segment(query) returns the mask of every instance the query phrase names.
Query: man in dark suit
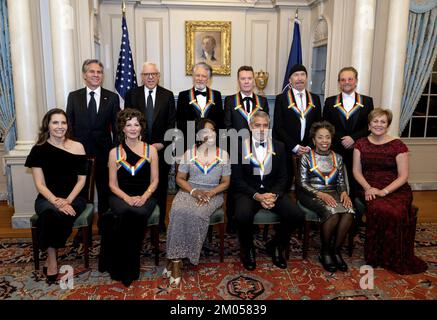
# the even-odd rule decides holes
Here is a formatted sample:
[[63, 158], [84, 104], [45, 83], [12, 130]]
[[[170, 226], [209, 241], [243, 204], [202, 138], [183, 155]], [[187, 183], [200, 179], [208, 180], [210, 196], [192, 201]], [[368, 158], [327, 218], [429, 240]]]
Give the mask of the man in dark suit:
[[[250, 66], [242, 66], [238, 69], [237, 76], [240, 91], [233, 95], [226, 97], [224, 102], [225, 118], [225, 126], [227, 130], [235, 129], [236, 131], [241, 133], [241, 138], [245, 136], [241, 130], [247, 130], [246, 137], [249, 133], [249, 122], [252, 115], [258, 111], [263, 111], [269, 114], [269, 106], [266, 97], [260, 96], [254, 93], [255, 81], [253, 68]], [[234, 213], [234, 205], [232, 197], [227, 197], [227, 208], [226, 212], [227, 216], [227, 233], [235, 233], [235, 226], [233, 221]], [[237, 154], [241, 146], [241, 142], [236, 139], [230, 139], [228, 149], [228, 150], [232, 160]], [[227, 193], [232, 193], [232, 183]]]
[[286, 157], [284, 144], [268, 137], [269, 129], [269, 115], [262, 111], [257, 111], [250, 120], [251, 137], [243, 142], [242, 155], [238, 163], [233, 165], [232, 179], [234, 180], [233, 196], [235, 200], [235, 216], [242, 254], [242, 263], [247, 270], [254, 270], [256, 266], [255, 253], [253, 242], [253, 222], [256, 212], [263, 208], [278, 214], [282, 220], [276, 230], [275, 238], [266, 244], [267, 251], [272, 255], [273, 264], [284, 269], [288, 266], [284, 254], [284, 250], [289, 244], [291, 229], [303, 220], [303, 213], [286, 194]]
[[188, 121], [195, 121], [202, 118], [207, 118], [215, 122], [217, 130], [224, 129], [224, 113], [221, 93], [208, 87], [207, 85], [211, 78], [212, 74], [212, 69], [208, 64], [201, 62], [195, 65], [193, 69], [193, 82], [194, 86], [190, 89], [179, 93], [176, 112], [176, 117], [177, 127], [184, 135], [184, 152], [191, 147], [195, 143], [194, 130], [195, 125], [193, 123], [192, 138], [192, 144], [188, 146], [188, 136], [190, 133], [187, 129], [187, 125]]
[[292, 67], [289, 79], [289, 89], [276, 96], [275, 105], [273, 134], [275, 138], [281, 141], [285, 144], [287, 156], [288, 179], [287, 186], [289, 190], [293, 182], [294, 172], [292, 157], [295, 155], [299, 156], [311, 150], [311, 142], [309, 138], [309, 131], [313, 123], [321, 120], [322, 114], [321, 106], [319, 97], [305, 89], [307, 84], [307, 72], [305, 67], [301, 64], [297, 64]]
[[115, 93], [102, 88], [104, 67], [100, 61], [93, 59], [89, 59], [84, 61], [82, 68], [82, 73], [86, 87], [70, 93], [68, 97], [66, 112], [74, 137], [84, 145], [87, 155], [96, 157], [95, 176], [98, 200], [98, 211], [99, 217], [110, 208], [108, 202], [110, 190], [109, 191], [108, 161], [109, 151], [116, 145], [117, 141], [116, 123], [117, 115], [120, 109], [119, 96]]
[[326, 99], [323, 111], [323, 118], [335, 126], [335, 135], [333, 141], [332, 149], [336, 152], [342, 155], [345, 164], [347, 169], [351, 198], [355, 197], [356, 189], [356, 184], [352, 172], [352, 166], [353, 150], [355, 142], [360, 138], [369, 135], [368, 126], [368, 115], [374, 109], [373, 100], [371, 97], [360, 94], [355, 91], [358, 80], [358, 73], [356, 69], [352, 67], [346, 67], [341, 69], [338, 75], [338, 82], [341, 92], [337, 95], [329, 97]]
[[156, 192], [157, 202], [160, 209], [160, 229], [165, 231], [165, 221], [167, 200], [168, 176], [170, 165], [165, 161], [164, 156], [165, 147], [172, 143], [164, 140], [164, 136], [167, 130], [171, 130], [175, 128], [175, 119], [176, 115], [174, 93], [158, 85], [160, 77], [160, 73], [156, 64], [151, 62], [145, 62], [142, 67], [141, 77], [143, 85], [127, 92], [125, 99], [125, 108], [134, 108], [143, 112], [146, 118], [147, 135], [142, 139], [152, 145], [158, 150], [159, 164], [159, 183]]

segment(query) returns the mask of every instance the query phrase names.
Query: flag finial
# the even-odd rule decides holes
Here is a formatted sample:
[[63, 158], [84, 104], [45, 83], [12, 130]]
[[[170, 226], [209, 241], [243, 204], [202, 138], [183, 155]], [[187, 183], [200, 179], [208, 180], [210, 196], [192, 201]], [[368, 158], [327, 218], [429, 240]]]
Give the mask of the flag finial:
[[295, 19], [298, 19], [298, 9], [296, 9], [295, 14]]
[[123, 0], [122, 3], [122, 12], [124, 16], [126, 12], [126, 2]]

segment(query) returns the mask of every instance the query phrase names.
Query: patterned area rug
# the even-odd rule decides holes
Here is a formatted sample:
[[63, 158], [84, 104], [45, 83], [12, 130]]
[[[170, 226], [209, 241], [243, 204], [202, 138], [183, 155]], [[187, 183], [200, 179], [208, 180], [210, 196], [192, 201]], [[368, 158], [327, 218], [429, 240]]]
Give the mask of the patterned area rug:
[[[238, 242], [234, 236], [227, 236], [225, 240], [225, 263], [219, 263], [218, 248], [218, 239], [214, 236], [212, 244], [206, 243], [198, 266], [184, 265], [181, 288], [171, 288], [161, 276], [165, 259], [165, 236], [160, 239], [161, 252], [160, 266], [154, 266], [152, 251], [149, 241], [145, 241], [140, 279], [127, 288], [120, 283], [111, 280], [108, 274], [97, 272], [97, 255], [99, 251], [99, 239], [96, 235], [91, 250], [90, 269], [84, 269], [81, 246], [77, 249], [69, 245], [59, 252], [59, 266], [66, 265], [74, 274], [73, 281], [65, 281], [61, 275], [57, 284], [47, 285], [42, 271], [35, 271], [33, 264], [31, 239], [0, 240], [0, 300], [35, 299], [51, 300], [56, 299], [111, 299], [190, 300], [291, 300], [330, 299], [334, 300], [437, 299], [437, 224], [420, 224], [417, 229], [416, 242], [416, 254], [426, 261], [429, 267], [427, 272], [415, 275], [401, 276], [381, 268], [373, 269], [373, 284], [370, 278], [371, 272], [359, 269], [364, 265], [363, 256], [363, 230], [356, 236], [353, 257], [344, 256], [350, 268], [348, 272], [329, 273], [324, 271], [317, 259], [317, 253], [320, 247], [318, 232], [312, 232], [308, 260], [301, 260], [301, 241], [292, 237], [290, 257], [287, 269], [283, 270], [275, 267], [266, 253], [260, 232], [256, 239], [257, 253], [257, 269], [252, 272], [246, 271], [239, 261]], [[45, 260], [44, 253], [40, 259]]]

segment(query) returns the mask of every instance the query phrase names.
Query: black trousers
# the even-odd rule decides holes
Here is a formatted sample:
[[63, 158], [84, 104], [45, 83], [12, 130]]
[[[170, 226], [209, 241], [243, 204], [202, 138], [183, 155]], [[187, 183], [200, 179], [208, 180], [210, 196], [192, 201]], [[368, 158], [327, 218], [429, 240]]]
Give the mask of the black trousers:
[[100, 218], [101, 214], [105, 212], [109, 209], [109, 205], [108, 201], [110, 193], [109, 184], [108, 155], [104, 156], [100, 155], [96, 155], [95, 174], [95, 182], [97, 191], [98, 205], [98, 213]]
[[120, 281], [125, 280], [133, 280], [138, 279], [140, 270], [140, 257], [141, 249], [145, 234], [146, 224], [156, 205], [156, 201], [152, 196], [142, 207], [133, 207], [115, 195], [111, 195], [109, 201], [111, 210], [102, 215], [101, 220], [101, 245], [99, 259], [99, 271], [109, 271], [112, 279]]
[[[235, 220], [241, 246], [245, 250], [253, 246], [253, 225], [254, 217], [258, 210], [262, 209], [261, 203], [246, 195], [240, 194], [235, 194]], [[290, 234], [293, 229], [302, 223], [305, 214], [294, 204], [290, 198], [286, 196], [283, 196], [278, 198], [274, 207], [270, 210], [280, 216], [281, 222], [277, 227], [275, 236], [273, 240], [275, 244], [284, 247], [289, 244]]]
[[71, 233], [74, 222], [86, 207], [86, 203], [85, 199], [79, 196], [73, 201], [72, 206], [76, 213], [76, 216], [71, 216], [59, 211], [56, 207], [43, 197], [40, 194], [35, 201], [35, 211], [38, 215], [37, 225], [39, 246], [41, 250], [45, 250], [49, 247], [58, 248], [64, 247], [67, 240]]

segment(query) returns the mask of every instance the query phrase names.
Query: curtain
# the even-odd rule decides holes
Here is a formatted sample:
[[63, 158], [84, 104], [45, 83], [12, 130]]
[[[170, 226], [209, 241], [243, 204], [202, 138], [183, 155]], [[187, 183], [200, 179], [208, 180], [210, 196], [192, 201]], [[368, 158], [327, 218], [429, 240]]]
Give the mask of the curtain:
[[437, 0], [411, 1], [410, 7], [408, 33], [408, 38], [406, 64], [404, 71], [404, 82], [403, 95], [401, 105], [400, 128], [399, 134], [401, 134], [410, 120], [422, 94], [432, 69], [437, 53]]
[[6, 1], [0, 1], [0, 135], [4, 142], [5, 151], [9, 151], [14, 147], [16, 139], [15, 126], [15, 115], [13, 90], [12, 73], [12, 65], [10, 55], [10, 51], [9, 32], [7, 10]]

